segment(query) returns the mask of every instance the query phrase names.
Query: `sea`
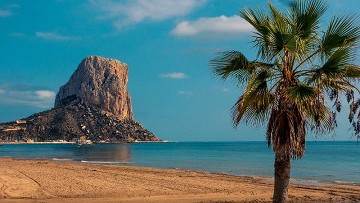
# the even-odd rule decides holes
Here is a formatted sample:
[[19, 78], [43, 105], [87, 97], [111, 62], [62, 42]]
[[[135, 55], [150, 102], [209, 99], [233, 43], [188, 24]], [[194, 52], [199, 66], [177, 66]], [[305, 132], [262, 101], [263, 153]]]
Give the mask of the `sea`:
[[[268, 148], [265, 142], [167, 142], [165, 143], [141, 143], [119, 144], [106, 144], [84, 145], [79, 146], [75, 144], [4, 144], [0, 146], [0, 157], [9, 157], [17, 159], [45, 159], [55, 161], [68, 161], [81, 162], [87, 164], [105, 164], [152, 167], [170, 169], [183, 169], [236, 175], [273, 177], [274, 154], [272, 150]], [[317, 142], [307, 142], [305, 155], [302, 159], [292, 160], [291, 167], [291, 177], [293, 182], [313, 185], [324, 184], [345, 184], [360, 185], [360, 143], [352, 141], [321, 141]]]

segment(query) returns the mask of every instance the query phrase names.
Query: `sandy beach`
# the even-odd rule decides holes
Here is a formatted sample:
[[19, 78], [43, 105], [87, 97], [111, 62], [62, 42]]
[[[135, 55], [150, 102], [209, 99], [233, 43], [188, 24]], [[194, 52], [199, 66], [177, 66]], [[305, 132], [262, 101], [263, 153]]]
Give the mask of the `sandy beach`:
[[[161, 169], [141, 167], [85, 164], [72, 162], [60, 162], [41, 160], [15, 160], [3, 157], [0, 161], [0, 182], [1, 186], [0, 195], [0, 202], [165, 202], [270, 202], [272, 195], [272, 180], [268, 178], [239, 176], [172, 169]], [[297, 184], [290, 184], [289, 202], [360, 202], [360, 186], [342, 185], [314, 186]]]

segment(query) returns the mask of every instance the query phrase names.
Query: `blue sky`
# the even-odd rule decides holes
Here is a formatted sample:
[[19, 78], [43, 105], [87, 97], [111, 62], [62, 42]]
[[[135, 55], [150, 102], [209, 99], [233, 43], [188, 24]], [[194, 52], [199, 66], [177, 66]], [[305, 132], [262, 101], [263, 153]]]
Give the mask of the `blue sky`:
[[[128, 88], [132, 97], [133, 107], [136, 119], [160, 138], [177, 141], [256, 140], [265, 140], [264, 128], [254, 129], [250, 126], [240, 125], [237, 130], [231, 128], [230, 109], [242, 91], [234, 81], [222, 82], [209, 71], [209, 61], [218, 51], [233, 50], [240, 50], [249, 58], [255, 58], [255, 52], [251, 44], [251, 27], [238, 16], [238, 11], [246, 6], [265, 8], [267, 1], [241, 0], [118, 0], [49, 0], [45, 1], [11, 0], [0, 0], [0, 73], [0, 122], [15, 120], [52, 107], [55, 95], [61, 85], [65, 84], [82, 59], [90, 55], [96, 55], [117, 59], [129, 65], [129, 81]], [[324, 20], [329, 20], [329, 16], [347, 13], [355, 14], [359, 12], [360, 2], [356, 0], [332, 0], [329, 4], [330, 8]], [[349, 127], [345, 114], [339, 117], [340, 126], [335, 136], [322, 136], [317, 140], [351, 140], [351, 132], [347, 132]], [[281, 8], [286, 5], [287, 0], [271, 0], [273, 4]], [[313, 140], [315, 136], [309, 135], [307, 140]]]

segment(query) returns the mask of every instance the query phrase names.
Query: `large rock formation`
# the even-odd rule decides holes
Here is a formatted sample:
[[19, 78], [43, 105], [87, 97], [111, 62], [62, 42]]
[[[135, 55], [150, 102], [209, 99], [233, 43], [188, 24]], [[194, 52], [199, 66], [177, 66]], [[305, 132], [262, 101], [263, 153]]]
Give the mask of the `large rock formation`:
[[133, 120], [134, 116], [133, 115], [130, 97], [126, 87], [128, 80], [128, 68], [126, 64], [114, 59], [108, 59], [96, 56], [91, 56], [84, 59], [73, 74], [68, 82], [60, 88], [60, 90], [56, 96], [55, 107], [59, 106], [71, 96], [76, 96], [82, 104], [98, 108], [100, 110], [105, 114], [114, 116], [120, 119], [128, 119]]
[[0, 140], [14, 141], [29, 140], [41, 141], [58, 140], [63, 140], [72, 141], [84, 136], [94, 141], [124, 142], [145, 141], [160, 141], [156, 136], [134, 120], [129, 93], [126, 88], [128, 77], [128, 70], [127, 65], [116, 60], [112, 59], [107, 59], [96, 56], [91, 56], [84, 59], [66, 84], [61, 87], [56, 97], [55, 106], [53, 109], [35, 114], [31, 116], [17, 121], [0, 124]]

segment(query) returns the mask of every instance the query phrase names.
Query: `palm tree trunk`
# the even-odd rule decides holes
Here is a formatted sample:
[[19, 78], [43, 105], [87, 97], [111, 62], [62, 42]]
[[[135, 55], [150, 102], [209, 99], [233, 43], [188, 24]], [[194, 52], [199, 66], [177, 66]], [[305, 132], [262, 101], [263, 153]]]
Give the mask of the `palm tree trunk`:
[[275, 171], [275, 181], [274, 186], [273, 203], [286, 203], [287, 196], [290, 176], [290, 167], [291, 169], [290, 162], [290, 156], [286, 154], [275, 152], [275, 165], [274, 163]]

